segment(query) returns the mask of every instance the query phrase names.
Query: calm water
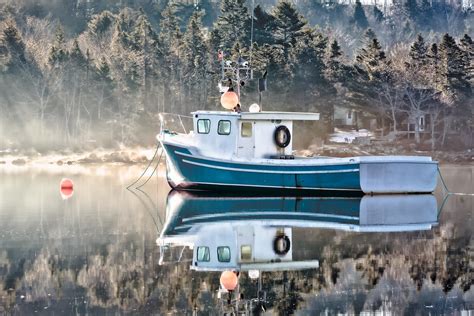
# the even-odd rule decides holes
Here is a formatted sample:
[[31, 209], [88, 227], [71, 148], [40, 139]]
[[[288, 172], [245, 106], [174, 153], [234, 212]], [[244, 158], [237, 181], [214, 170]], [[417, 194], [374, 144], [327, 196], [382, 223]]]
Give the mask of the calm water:
[[[142, 172], [141, 167], [116, 166], [100, 167], [63, 166], [39, 167], [0, 167], [0, 314], [81, 314], [220, 314], [238, 309], [257, 314], [292, 313], [304, 315], [326, 313], [392, 312], [396, 314], [452, 314], [458, 311], [474, 311], [474, 240], [472, 232], [474, 225], [474, 196], [451, 196], [444, 201], [441, 188], [432, 196], [352, 197], [320, 198], [205, 196], [171, 193], [162, 177], [154, 177], [141, 191], [124, 189]], [[474, 166], [444, 166], [442, 171], [449, 188], [454, 192], [474, 193]], [[218, 290], [221, 270], [241, 270], [238, 287], [231, 296]], [[74, 195], [64, 200], [59, 191], [59, 182], [65, 176], [75, 181]], [[286, 253], [278, 255], [273, 247], [278, 238], [277, 249]], [[222, 247], [217, 257], [216, 246]]]

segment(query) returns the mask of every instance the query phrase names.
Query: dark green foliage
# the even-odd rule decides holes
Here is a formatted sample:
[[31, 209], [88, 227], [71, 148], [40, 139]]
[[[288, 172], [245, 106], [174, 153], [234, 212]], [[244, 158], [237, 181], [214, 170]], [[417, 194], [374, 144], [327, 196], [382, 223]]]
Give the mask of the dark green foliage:
[[365, 39], [365, 45], [360, 49], [356, 58], [356, 68], [370, 80], [379, 79], [382, 75], [381, 70], [386, 59], [386, 56], [378, 40], [370, 29], [366, 32]]
[[26, 62], [25, 49], [25, 45], [17, 28], [13, 20], [8, 20], [4, 28], [0, 34], [0, 67], [3, 68], [8, 69], [13, 73], [19, 67], [24, 67]]
[[65, 46], [65, 41], [64, 34], [63, 30], [61, 26], [58, 26], [56, 30], [55, 39], [53, 44], [50, 50], [49, 57], [49, 62], [51, 66], [56, 67], [56, 68], [61, 66], [66, 61], [68, 57], [68, 53]]
[[419, 34], [416, 41], [414, 42], [410, 48], [410, 54], [411, 60], [415, 63], [419, 65], [426, 65], [428, 61], [427, 60], [427, 55], [428, 49], [424, 41], [424, 38]]
[[230, 49], [238, 42], [246, 44], [249, 43], [250, 35], [250, 17], [245, 4], [245, 0], [221, 0], [221, 13], [217, 19], [214, 28], [216, 32], [216, 35], [219, 40], [219, 46], [226, 50]]
[[328, 50], [327, 57], [327, 61], [326, 76], [328, 80], [334, 83], [339, 83], [344, 82], [345, 78], [345, 66], [342, 59], [343, 55], [341, 48], [335, 38], [331, 43]]
[[196, 110], [203, 107], [203, 103], [200, 98], [202, 90], [206, 88], [206, 81], [207, 73], [209, 68], [208, 63], [208, 49], [205, 44], [204, 33], [203, 35], [202, 28], [203, 30], [201, 19], [203, 15], [199, 12], [195, 12], [191, 17], [189, 21], [188, 26], [183, 38], [183, 51], [181, 56], [183, 60], [183, 81], [187, 89], [187, 96], [196, 101], [197, 106]]
[[299, 38], [304, 34], [304, 28], [307, 24], [304, 18], [299, 14], [294, 6], [289, 2], [285, 0], [278, 1], [278, 3], [273, 12], [274, 20], [274, 35], [275, 43], [283, 46], [287, 53], [289, 46], [294, 46]]
[[439, 47], [440, 61], [440, 73], [444, 87], [445, 92], [450, 94], [458, 91], [463, 94], [470, 95], [470, 85], [467, 72], [469, 66], [465, 60], [463, 52], [459, 47], [453, 37], [446, 33], [443, 37]]
[[258, 5], [257, 5], [254, 11], [254, 41], [259, 44], [266, 43], [273, 43], [273, 39], [275, 27], [276, 27], [275, 23], [275, 19], [272, 15], [268, 13]]
[[[421, 101], [421, 110], [433, 115], [434, 104], [447, 113], [467, 122], [462, 116], [472, 104], [473, 62], [473, 42], [468, 33], [472, 13], [464, 12], [450, 5], [424, 0], [396, 4], [383, 12], [375, 6], [363, 6], [358, 0], [354, 6], [303, 0], [297, 2], [280, 0], [272, 7], [263, 2], [254, 9], [254, 43], [250, 50], [250, 24], [249, 0], [224, 0], [220, 2], [220, 15], [214, 1], [198, 1], [194, 4], [180, 4], [173, 1], [91, 1], [83, 8], [71, 6], [60, 0], [50, 20], [46, 16], [53, 3], [35, 5], [19, 0], [17, 4], [0, 8], [0, 80], [8, 92], [0, 96], [0, 107], [11, 118], [21, 118], [17, 103], [25, 106], [21, 110], [40, 122], [37, 127], [47, 140], [47, 128], [65, 129], [65, 142], [94, 137], [90, 127], [97, 127], [103, 137], [116, 142], [152, 142], [154, 136], [148, 122], [156, 122], [158, 111], [186, 114], [193, 109], [218, 109], [219, 92], [215, 88], [220, 77], [219, 49], [225, 51], [227, 58], [251, 58], [255, 80], [249, 80], [242, 92], [243, 109], [258, 99], [257, 79], [267, 72], [268, 90], [262, 94], [265, 110], [320, 111], [323, 123], [330, 120], [333, 107], [341, 104], [391, 120], [396, 129], [397, 119], [405, 120], [411, 103], [406, 94]], [[139, 138], [136, 131], [143, 131], [149, 138]], [[437, 32], [450, 29], [452, 33], [442, 36]], [[15, 100], [15, 106], [7, 105], [11, 100]], [[57, 8], [65, 10], [60, 17]], [[365, 10], [370, 16], [371, 30]], [[15, 89], [22, 93], [10, 94]], [[24, 126], [32, 125], [25, 119]]]

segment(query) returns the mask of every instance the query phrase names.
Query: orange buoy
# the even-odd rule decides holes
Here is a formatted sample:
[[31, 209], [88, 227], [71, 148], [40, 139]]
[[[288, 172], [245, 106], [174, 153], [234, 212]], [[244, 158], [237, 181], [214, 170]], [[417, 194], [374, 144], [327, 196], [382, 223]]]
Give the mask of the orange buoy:
[[238, 278], [236, 274], [232, 271], [223, 271], [220, 277], [220, 283], [223, 288], [229, 291], [233, 291], [237, 286], [238, 282]]
[[238, 94], [232, 91], [229, 91], [222, 94], [221, 99], [221, 105], [226, 109], [231, 110], [235, 108], [238, 104], [239, 103], [239, 99]]
[[61, 180], [60, 185], [60, 193], [63, 200], [66, 200], [72, 197], [74, 188], [72, 187], [74, 186], [72, 180], [65, 178]]

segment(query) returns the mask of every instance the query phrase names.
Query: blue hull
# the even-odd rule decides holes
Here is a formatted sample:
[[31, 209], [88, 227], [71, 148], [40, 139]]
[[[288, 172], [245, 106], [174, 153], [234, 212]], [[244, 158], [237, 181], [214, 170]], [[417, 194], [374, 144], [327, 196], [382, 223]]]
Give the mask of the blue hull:
[[210, 159], [194, 155], [186, 148], [163, 143], [166, 154], [168, 170], [168, 181], [173, 188], [191, 190], [230, 190], [261, 191], [266, 189], [270, 191], [344, 191], [361, 192], [359, 169], [359, 163], [350, 163], [327, 165], [303, 165], [283, 166], [267, 164], [256, 164]]

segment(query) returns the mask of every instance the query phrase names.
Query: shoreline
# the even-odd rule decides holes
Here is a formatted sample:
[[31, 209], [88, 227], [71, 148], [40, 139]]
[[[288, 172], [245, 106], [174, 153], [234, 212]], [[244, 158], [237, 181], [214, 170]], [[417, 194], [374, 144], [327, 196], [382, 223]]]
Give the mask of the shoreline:
[[[79, 152], [75, 153], [70, 151], [54, 152], [43, 154], [33, 151], [0, 151], [0, 166], [19, 166], [39, 164], [40, 165], [95, 165], [112, 164], [135, 165], [141, 165], [149, 163], [157, 148], [134, 147], [136, 148], [122, 148], [117, 150], [107, 149], [99, 149], [89, 152]], [[441, 164], [474, 164], [474, 150], [454, 151], [432, 151], [412, 150], [399, 146], [388, 147], [386, 146], [359, 146], [351, 144], [330, 143], [322, 146], [311, 145], [306, 149], [294, 151], [295, 155], [306, 157], [316, 157], [320, 156], [331, 157], [346, 157], [376, 155], [378, 156], [397, 155], [426, 156], [430, 156]]]

